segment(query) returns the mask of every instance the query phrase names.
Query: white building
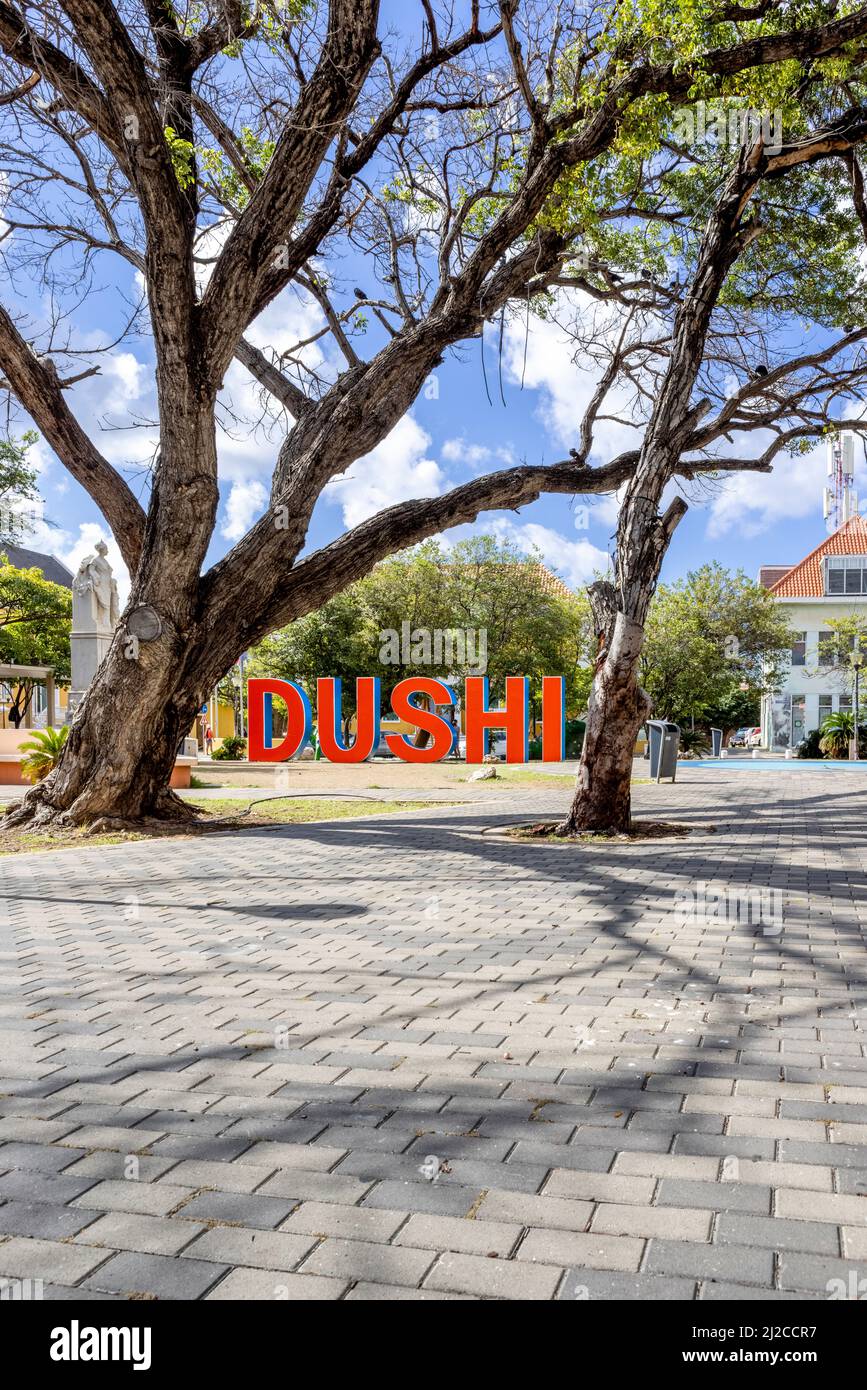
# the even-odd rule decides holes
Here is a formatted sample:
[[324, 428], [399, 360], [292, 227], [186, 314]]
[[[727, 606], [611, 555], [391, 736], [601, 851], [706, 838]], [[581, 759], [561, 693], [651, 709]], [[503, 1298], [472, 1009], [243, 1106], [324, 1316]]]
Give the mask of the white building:
[[[867, 520], [857, 515], [848, 520], [797, 565], [762, 566], [758, 579], [780, 602], [793, 629], [800, 634], [800, 639], [793, 647], [788, 675], [780, 692], [762, 699], [762, 742], [765, 747], [779, 750], [796, 744], [833, 712], [852, 709], [852, 674], [848, 666], [832, 664], [827, 655], [819, 650], [821, 642], [830, 639], [829, 620], [860, 615], [867, 622]], [[867, 671], [861, 678], [867, 686]]]

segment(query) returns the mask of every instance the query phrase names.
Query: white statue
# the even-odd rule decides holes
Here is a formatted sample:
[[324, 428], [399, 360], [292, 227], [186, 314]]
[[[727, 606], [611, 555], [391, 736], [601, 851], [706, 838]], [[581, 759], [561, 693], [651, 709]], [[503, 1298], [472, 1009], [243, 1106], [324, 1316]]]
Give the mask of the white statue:
[[106, 559], [108, 548], [104, 541], [99, 540], [95, 548], [97, 554], [83, 558], [73, 582], [73, 628], [79, 627], [76, 616], [81, 616], [82, 601], [86, 601], [86, 596], [90, 596], [87, 615], [98, 627], [113, 630], [119, 619], [119, 602], [116, 582], [113, 577], [111, 567]]

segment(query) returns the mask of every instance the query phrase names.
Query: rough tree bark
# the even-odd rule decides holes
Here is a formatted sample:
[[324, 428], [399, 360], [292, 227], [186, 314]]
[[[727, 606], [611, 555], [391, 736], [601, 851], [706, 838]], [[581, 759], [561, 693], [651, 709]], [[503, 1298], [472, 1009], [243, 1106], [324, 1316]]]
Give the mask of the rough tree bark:
[[651, 712], [651, 699], [638, 683], [638, 669], [647, 612], [671, 535], [686, 509], [686, 503], [678, 496], [663, 516], [652, 521], [649, 528], [649, 546], [643, 547], [641, 582], [632, 596], [629, 613], [617, 604], [621, 596], [613, 584], [600, 580], [589, 592], [600, 648], [588, 704], [585, 735], [573, 804], [559, 832], [571, 835], [592, 831], [626, 831], [631, 823], [631, 785], [633, 754], [638, 729]]

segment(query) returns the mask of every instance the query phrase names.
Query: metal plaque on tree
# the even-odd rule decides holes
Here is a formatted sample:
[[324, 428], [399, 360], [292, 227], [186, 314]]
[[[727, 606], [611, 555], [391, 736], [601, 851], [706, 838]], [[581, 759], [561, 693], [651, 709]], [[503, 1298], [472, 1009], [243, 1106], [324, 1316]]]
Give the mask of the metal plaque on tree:
[[128, 632], [140, 641], [149, 642], [159, 637], [162, 631], [162, 622], [157, 612], [151, 605], [142, 605], [131, 611], [126, 620], [126, 625]]

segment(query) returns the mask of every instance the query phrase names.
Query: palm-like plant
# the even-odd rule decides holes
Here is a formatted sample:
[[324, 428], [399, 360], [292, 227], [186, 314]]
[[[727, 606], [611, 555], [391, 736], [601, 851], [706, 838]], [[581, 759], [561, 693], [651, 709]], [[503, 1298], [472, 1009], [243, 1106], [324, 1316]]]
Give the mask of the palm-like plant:
[[827, 756], [838, 759], [843, 758], [847, 755], [851, 739], [854, 737], [854, 717], [851, 712], [841, 711], [826, 716], [821, 725], [821, 736], [819, 744], [821, 751]]
[[46, 776], [54, 767], [59, 759], [68, 735], [68, 726], [64, 726], [58, 730], [49, 727], [42, 731], [34, 731], [32, 738], [20, 745], [20, 750], [26, 753], [21, 762], [21, 771], [23, 776], [32, 782], [37, 782]]

